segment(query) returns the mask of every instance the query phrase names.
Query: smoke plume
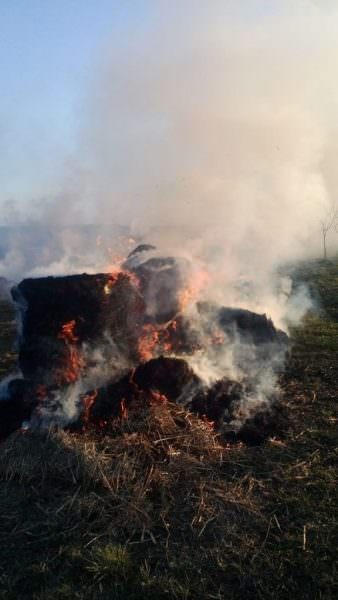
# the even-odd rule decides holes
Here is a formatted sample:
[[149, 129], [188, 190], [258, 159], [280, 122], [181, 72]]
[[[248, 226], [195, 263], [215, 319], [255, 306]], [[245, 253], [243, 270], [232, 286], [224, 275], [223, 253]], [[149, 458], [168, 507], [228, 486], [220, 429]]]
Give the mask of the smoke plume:
[[[107, 249], [115, 256], [116, 229], [98, 248], [96, 240], [100, 233], [77, 232], [66, 227], [72, 224], [110, 224], [126, 226], [131, 236], [149, 241], [165, 251], [191, 258], [199, 264], [207, 263], [211, 278], [208, 287], [208, 295], [227, 304], [241, 303], [251, 309], [265, 311], [280, 324], [299, 315], [302, 302], [298, 299], [291, 307], [283, 290], [288, 284], [275, 275], [280, 265], [318, 254], [320, 241], [319, 223], [325, 209], [334, 199], [337, 178], [335, 166], [336, 133], [332, 128], [337, 104], [337, 88], [334, 84], [338, 59], [336, 38], [338, 11], [332, 4], [297, 0], [284, 2], [251, 0], [243, 4], [229, 0], [174, 0], [170, 2], [148, 1], [143, 21], [123, 39], [112, 31], [111, 39], [103, 41], [95, 72], [88, 77], [88, 89], [83, 102], [82, 125], [76, 157], [65, 157], [65, 173], [46, 190], [47, 203], [40, 201], [30, 208], [30, 220], [52, 233], [40, 242], [43, 249], [31, 256], [19, 234], [11, 238], [0, 265], [0, 274], [14, 277], [107, 269], [114, 261]], [[305, 308], [309, 302], [304, 294]]]

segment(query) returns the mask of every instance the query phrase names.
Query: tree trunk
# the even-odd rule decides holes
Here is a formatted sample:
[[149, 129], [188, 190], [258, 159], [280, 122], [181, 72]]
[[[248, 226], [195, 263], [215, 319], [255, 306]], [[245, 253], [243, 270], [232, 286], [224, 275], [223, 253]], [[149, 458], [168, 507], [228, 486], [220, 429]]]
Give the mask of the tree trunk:
[[323, 258], [326, 262], [327, 258], [327, 254], [326, 241], [326, 234], [327, 236], [326, 232], [323, 232]]

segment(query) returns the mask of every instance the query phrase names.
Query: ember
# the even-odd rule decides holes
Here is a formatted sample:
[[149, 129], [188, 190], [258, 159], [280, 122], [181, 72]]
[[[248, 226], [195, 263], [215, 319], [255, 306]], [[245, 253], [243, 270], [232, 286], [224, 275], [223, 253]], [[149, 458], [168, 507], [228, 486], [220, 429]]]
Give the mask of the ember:
[[78, 337], [76, 337], [74, 333], [74, 329], [76, 324], [76, 322], [74, 319], [68, 322], [63, 325], [62, 326], [61, 331], [58, 335], [59, 339], [63, 339], [66, 343], [73, 342], [75, 342], [74, 343], [78, 341]]
[[180, 310], [183, 311], [191, 304], [197, 301], [199, 297], [200, 292], [209, 284], [210, 278], [207, 272], [201, 270], [191, 275], [189, 285], [179, 292], [179, 302]]
[[61, 331], [58, 336], [58, 338], [64, 341], [67, 349], [67, 353], [65, 358], [66, 362], [56, 373], [55, 376], [57, 382], [60, 386], [75, 382], [80, 377], [81, 371], [85, 363], [79, 351], [75, 345], [79, 338], [74, 333], [76, 322], [74, 319], [62, 325]]
[[128, 415], [128, 411], [125, 400], [126, 399], [122, 398], [120, 405], [121, 418], [126, 419], [127, 419]]
[[94, 404], [98, 394], [97, 390], [94, 391], [84, 396], [83, 401], [82, 399], [83, 405], [82, 420], [84, 424], [88, 423], [90, 418], [90, 414], [92, 405]]
[[147, 324], [142, 327], [142, 331], [139, 340], [139, 345], [138, 343], [140, 360], [144, 362], [151, 359], [154, 355], [157, 347], [159, 346], [160, 340], [160, 334], [158, 329], [153, 325], [151, 324]]

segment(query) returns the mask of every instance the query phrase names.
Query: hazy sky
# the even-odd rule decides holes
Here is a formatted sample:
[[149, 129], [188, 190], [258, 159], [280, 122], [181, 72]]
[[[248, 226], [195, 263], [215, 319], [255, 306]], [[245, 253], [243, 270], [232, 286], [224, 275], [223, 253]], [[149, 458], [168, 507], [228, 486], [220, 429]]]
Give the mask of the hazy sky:
[[[229, 289], [228, 281], [254, 272], [259, 290], [269, 289], [270, 275], [280, 264], [321, 253], [320, 222], [338, 195], [338, 36], [338, 0], [0, 0], [0, 223], [28, 222], [42, 223], [41, 231], [58, 229], [55, 225], [84, 224], [128, 224], [132, 235], [140, 235], [167, 251], [178, 251], [194, 258], [208, 257], [211, 246], [221, 251], [222, 290]], [[61, 273], [103, 268], [96, 260], [95, 248], [61, 226], [58, 241], [53, 245], [48, 235], [30, 252], [23, 232], [11, 238], [0, 259], [0, 274], [17, 278], [24, 274]], [[338, 235], [331, 231], [330, 242], [337, 249]], [[262, 292], [263, 310], [269, 304]]]
[[[16, 202], [47, 195], [50, 183], [53, 179], [60, 177], [66, 163], [76, 159], [84, 125], [84, 117], [94, 88], [97, 84], [96, 73], [105, 61], [107, 52], [112, 62], [125, 46], [149, 31], [157, 31], [151, 26], [174, 4], [169, 0], [76, 0], [0, 0], [0, 208], [9, 200]], [[287, 14], [292, 28], [292, 19], [295, 15], [311, 13], [316, 5], [328, 10], [336, 4], [327, 0], [298, 0], [294, 3], [287, 0], [214, 0], [181, 0], [175, 19], [180, 20], [180, 11], [198, 12], [202, 6], [204, 12], [219, 12], [242, 22], [258, 24], [271, 17], [280, 18]], [[175, 51], [175, 39], [171, 43]], [[163, 31], [163, 22], [159, 30]]]

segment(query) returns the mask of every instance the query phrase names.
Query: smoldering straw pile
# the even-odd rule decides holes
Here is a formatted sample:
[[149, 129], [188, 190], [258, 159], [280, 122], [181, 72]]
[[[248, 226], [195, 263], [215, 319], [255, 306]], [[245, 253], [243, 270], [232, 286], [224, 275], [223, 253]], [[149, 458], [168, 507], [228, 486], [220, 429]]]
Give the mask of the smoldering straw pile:
[[260, 441], [272, 431], [279, 401], [278, 376], [283, 368], [288, 336], [276, 328], [268, 317], [238, 308], [231, 308], [200, 300], [200, 291], [208, 282], [206, 273], [197, 273], [195, 267], [186, 260], [158, 254], [153, 246], [141, 245], [132, 252], [120, 268], [109, 274], [79, 275], [57, 278], [26, 279], [11, 291], [21, 313], [21, 326], [19, 348], [19, 366], [23, 377], [11, 380], [8, 388], [9, 398], [1, 403], [3, 436], [20, 427], [43, 428], [54, 426], [82, 430], [92, 426], [105, 432], [115, 418], [127, 418], [129, 410], [141, 410], [140, 406], [155, 402], [175, 402], [196, 413], [227, 438]]

